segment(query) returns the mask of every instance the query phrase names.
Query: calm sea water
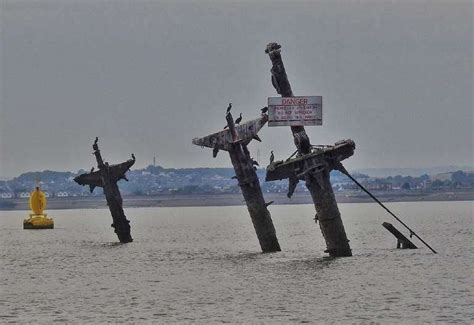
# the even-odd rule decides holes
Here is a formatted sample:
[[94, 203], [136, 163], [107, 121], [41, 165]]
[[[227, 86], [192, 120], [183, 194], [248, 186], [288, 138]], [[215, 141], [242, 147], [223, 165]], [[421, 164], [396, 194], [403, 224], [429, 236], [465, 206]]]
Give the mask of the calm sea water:
[[353, 251], [354, 257], [334, 259], [324, 258], [325, 246], [318, 226], [313, 223], [314, 208], [309, 205], [269, 207], [283, 252], [261, 255], [253, 228], [245, 207], [163, 208], [126, 209], [132, 228], [133, 244], [118, 244], [112, 228], [109, 210], [49, 210], [56, 223], [56, 230], [22, 230], [22, 221], [27, 211], [0, 212], [0, 322], [41, 323], [61, 322], [76, 323], [132, 322], [137, 323], [199, 322], [258, 322], [271, 323], [306, 322], [453, 323], [469, 323], [473, 322], [473, 202], [433, 202], [429, 203], [395, 203], [387, 205], [440, 252], [436, 256], [425, 248], [414, 250], [395, 250], [396, 240], [380, 225], [384, 221], [392, 222], [391, 217], [375, 204], [341, 204], [340, 208]]

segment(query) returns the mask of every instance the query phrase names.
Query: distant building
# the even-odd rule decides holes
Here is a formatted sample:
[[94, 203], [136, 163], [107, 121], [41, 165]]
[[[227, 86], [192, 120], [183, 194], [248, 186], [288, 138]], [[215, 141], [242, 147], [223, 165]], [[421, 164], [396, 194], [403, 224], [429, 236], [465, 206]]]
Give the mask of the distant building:
[[56, 197], [67, 197], [69, 196], [68, 192], [64, 191], [60, 191], [56, 193]]
[[423, 183], [423, 188], [431, 188], [432, 184], [432, 181], [430, 180], [425, 180]]
[[8, 199], [13, 198], [14, 194], [13, 196], [13, 193], [6, 192], [2, 192], [0, 195], [1, 198], [4, 199]]
[[366, 183], [365, 186], [367, 189], [372, 190], [392, 190], [392, 184], [387, 182], [373, 182], [369, 183]]
[[21, 192], [19, 195], [20, 198], [28, 198], [30, 197], [30, 193], [28, 192]]

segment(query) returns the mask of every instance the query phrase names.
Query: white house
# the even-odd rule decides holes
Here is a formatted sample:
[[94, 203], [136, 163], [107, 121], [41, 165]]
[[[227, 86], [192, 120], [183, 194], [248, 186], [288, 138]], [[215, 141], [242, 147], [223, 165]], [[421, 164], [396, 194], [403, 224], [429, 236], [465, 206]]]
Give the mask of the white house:
[[2, 192], [0, 195], [0, 196], [2, 199], [6, 199], [13, 198], [13, 194], [8, 192]]

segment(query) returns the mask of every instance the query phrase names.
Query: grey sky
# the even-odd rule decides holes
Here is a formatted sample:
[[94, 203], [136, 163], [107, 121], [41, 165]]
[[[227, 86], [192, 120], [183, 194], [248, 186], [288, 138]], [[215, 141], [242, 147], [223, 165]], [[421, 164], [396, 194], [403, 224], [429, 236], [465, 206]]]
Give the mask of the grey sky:
[[[191, 139], [221, 129], [225, 124], [224, 113], [229, 101], [233, 103], [233, 113], [243, 112], [244, 119], [256, 117], [269, 96], [277, 96], [270, 82], [270, 61], [264, 50], [268, 42], [275, 41], [283, 45], [282, 54], [295, 95], [323, 95], [323, 127], [307, 127], [313, 144], [328, 144], [346, 138], [355, 140], [357, 148], [354, 156], [345, 163], [349, 169], [372, 167], [412, 167], [456, 164], [473, 165], [473, 5], [471, 1], [374, 1], [260, 2], [200, 1], [196, 2], [128, 1], [1, 1], [0, 129], [0, 176], [13, 176], [28, 170], [76, 170], [90, 168], [94, 163], [91, 147], [94, 136], [99, 136], [103, 155], [110, 163], [121, 162], [133, 151], [137, 157], [136, 167], [145, 167], [156, 155], [158, 164], [169, 167], [231, 166], [226, 152], [213, 159], [211, 151], [191, 145]], [[258, 148], [265, 165], [271, 149], [279, 159], [291, 154], [294, 148], [289, 127], [265, 128], [260, 133], [263, 143], [254, 143], [249, 147], [255, 157]]]

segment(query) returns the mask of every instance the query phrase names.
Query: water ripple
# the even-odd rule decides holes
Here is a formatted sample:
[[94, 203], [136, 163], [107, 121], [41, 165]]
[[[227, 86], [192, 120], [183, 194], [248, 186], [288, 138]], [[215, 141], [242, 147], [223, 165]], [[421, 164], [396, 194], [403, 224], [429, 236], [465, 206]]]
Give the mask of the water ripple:
[[262, 255], [245, 207], [176, 209], [172, 208], [127, 209], [135, 242], [125, 245], [118, 243], [110, 225], [110, 216], [106, 210], [57, 210], [54, 214], [58, 228], [51, 231], [25, 231], [20, 228], [24, 212], [0, 212], [0, 323], [154, 323], [236, 323], [311, 323], [315, 322], [386, 323], [469, 323], [473, 320], [472, 267], [473, 248], [472, 229], [472, 210], [470, 202], [390, 204], [402, 215], [414, 216], [406, 221], [440, 251], [436, 256], [418, 242], [419, 250], [395, 250], [396, 241], [382, 226], [381, 212], [376, 205], [341, 204], [340, 208], [353, 250], [354, 257], [335, 259], [324, 257], [324, 241], [312, 218], [313, 206], [271, 206], [271, 212], [283, 252]]

